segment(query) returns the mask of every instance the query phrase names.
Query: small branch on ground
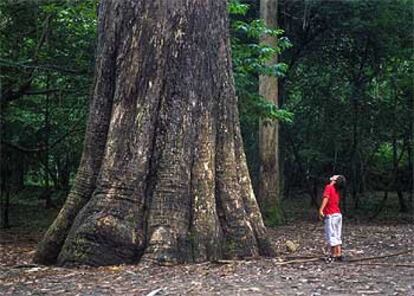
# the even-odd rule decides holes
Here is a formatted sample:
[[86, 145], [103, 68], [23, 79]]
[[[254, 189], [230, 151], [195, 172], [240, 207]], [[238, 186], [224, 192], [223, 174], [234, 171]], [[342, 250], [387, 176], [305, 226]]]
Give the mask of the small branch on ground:
[[30, 268], [36, 267], [40, 267], [39, 265], [35, 264], [18, 264], [20, 265], [16, 265], [11, 268], [17, 269]]
[[406, 263], [356, 263], [356, 265], [371, 265], [382, 266], [399, 267], [403, 267], [414, 268], [414, 264]]
[[322, 259], [321, 257], [312, 257], [314, 258], [301, 259], [297, 259], [281, 262], [277, 262], [273, 264], [275, 265], [285, 265], [289, 264], [304, 263], [318, 261]]
[[160, 292], [162, 292], [163, 289], [161, 288], [154, 290], [147, 294], [146, 296], [154, 296]]
[[414, 251], [414, 249], [409, 249], [395, 253], [384, 255], [378, 256], [366, 257], [350, 259], [349, 258], [348, 262], [357, 262], [370, 260], [386, 258], [393, 257], [405, 254], [410, 253]]
[[209, 263], [222, 264], [231, 264], [244, 262], [249, 261], [256, 260], [260, 258], [256, 257], [246, 257], [240, 260], [234, 260], [222, 259], [209, 262]]

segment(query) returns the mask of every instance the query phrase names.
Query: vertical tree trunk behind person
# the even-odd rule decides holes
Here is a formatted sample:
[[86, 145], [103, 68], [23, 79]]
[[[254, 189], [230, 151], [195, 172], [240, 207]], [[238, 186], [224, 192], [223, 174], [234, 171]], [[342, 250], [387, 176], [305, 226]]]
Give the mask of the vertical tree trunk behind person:
[[359, 107], [358, 105], [359, 93], [358, 89], [360, 84], [356, 84], [354, 87], [353, 97], [351, 98], [352, 104], [352, 143], [351, 166], [351, 192], [354, 205], [354, 209], [359, 209], [359, 202], [358, 187], [359, 183], [358, 176], [358, 151], [359, 147], [358, 135], [359, 113]]
[[273, 253], [251, 185], [242, 144], [231, 65], [226, 1], [208, 0], [178, 1], [152, 1], [148, 0], [114, 1], [101, 1], [99, 10], [98, 55], [95, 90], [92, 101], [84, 151], [76, 182], [63, 209], [39, 246], [35, 260], [42, 263], [105, 265], [136, 262], [141, 258], [162, 262], [196, 262], [208, 260], [269, 255]]
[[[267, 211], [270, 209], [274, 209], [278, 210], [280, 195], [280, 181], [279, 158], [279, 125], [278, 121], [261, 120], [259, 130], [259, 143], [260, 163], [259, 180], [258, 199], [260, 206], [263, 211]], [[276, 77], [266, 76], [260, 76], [259, 85], [259, 93], [265, 98], [278, 106], [278, 82]], [[277, 0], [260, 0], [260, 11], [261, 17], [267, 26], [273, 29], [277, 27]], [[262, 39], [263, 44], [275, 45], [277, 41], [277, 37], [267, 36]], [[278, 61], [276, 55], [269, 63], [275, 64]]]

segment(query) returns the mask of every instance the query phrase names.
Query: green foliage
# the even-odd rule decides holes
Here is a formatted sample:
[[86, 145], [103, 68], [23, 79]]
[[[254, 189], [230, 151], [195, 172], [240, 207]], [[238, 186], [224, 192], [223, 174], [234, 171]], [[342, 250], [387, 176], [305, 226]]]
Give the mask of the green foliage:
[[284, 219], [282, 210], [280, 206], [272, 206], [268, 211], [264, 213], [264, 218], [266, 225], [270, 227], [274, 227], [282, 224], [285, 223], [285, 219]]
[[[80, 157], [89, 97], [89, 92], [94, 64], [94, 55], [96, 28], [96, 0], [86, 1], [42, 1], [38, 2], [26, 1], [15, 3], [8, 1], [0, 3], [0, 77], [2, 85], [1, 119], [2, 129], [2, 145], [6, 143], [16, 151], [24, 150], [24, 156], [26, 181], [41, 184], [48, 175], [55, 187], [64, 170], [70, 174], [75, 170]], [[14, 98], [8, 101], [9, 93], [17, 93]]]
[[[293, 114], [287, 110], [277, 108], [274, 104], [261, 97], [258, 93], [258, 79], [259, 75], [266, 75], [270, 76], [283, 77], [288, 69], [286, 63], [270, 63], [274, 58], [284, 50], [291, 47], [291, 44], [286, 37], [281, 37], [284, 31], [280, 29], [271, 29], [266, 26], [263, 21], [258, 19], [246, 20], [246, 15], [249, 9], [249, 6], [238, 1], [230, 1], [229, 8], [232, 17], [231, 28], [232, 59], [237, 93], [240, 101], [240, 116], [242, 121], [254, 122], [259, 118], [271, 120], [277, 120], [290, 123], [293, 119]], [[259, 40], [265, 36], [279, 36], [277, 44], [271, 46], [261, 43]]]
[[246, 15], [246, 14], [249, 9], [249, 5], [241, 3], [239, 0], [231, 0], [228, 5], [228, 10], [230, 14], [241, 15]]
[[[392, 144], [395, 139], [397, 155], [400, 155], [410, 136], [410, 125], [413, 119], [412, 86], [414, 50], [412, 46], [414, 39], [412, 28], [413, 10], [409, 1], [323, 1], [296, 2], [286, 6], [286, 0], [282, 0], [281, 5], [286, 8], [281, 17], [281, 26], [287, 29], [285, 33], [296, 46], [293, 50], [289, 49], [282, 53], [281, 61], [290, 66], [282, 83], [286, 98], [284, 106], [295, 114], [295, 121], [284, 129], [282, 136], [285, 142], [289, 144], [285, 167], [298, 169], [297, 175], [319, 177], [339, 172], [345, 174], [356, 188], [362, 188], [361, 181], [365, 178], [368, 186], [373, 173], [389, 176], [392, 172], [393, 161]], [[399, 164], [406, 179], [409, 175], [406, 148]]]
[[239, 90], [240, 95], [243, 95], [243, 100], [239, 108], [243, 119], [249, 122], [253, 122], [260, 118], [264, 119], [264, 123], [268, 120], [277, 120], [281, 121], [285, 123], [293, 123], [293, 113], [287, 110], [278, 108], [275, 105], [275, 104], [265, 99], [261, 96], [256, 93], [249, 93], [243, 90]]
[[393, 149], [391, 144], [387, 143], [382, 143], [376, 152], [374, 157], [376, 158], [374, 162], [376, 166], [380, 168], [382, 170], [392, 170], [393, 154]]

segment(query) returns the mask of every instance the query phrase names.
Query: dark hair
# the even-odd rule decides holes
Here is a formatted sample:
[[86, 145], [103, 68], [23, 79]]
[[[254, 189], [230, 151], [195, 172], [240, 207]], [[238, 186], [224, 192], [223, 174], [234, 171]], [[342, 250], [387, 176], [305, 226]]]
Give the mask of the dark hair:
[[334, 185], [336, 189], [344, 189], [346, 184], [346, 180], [345, 176], [341, 175], [338, 175], [338, 176]]

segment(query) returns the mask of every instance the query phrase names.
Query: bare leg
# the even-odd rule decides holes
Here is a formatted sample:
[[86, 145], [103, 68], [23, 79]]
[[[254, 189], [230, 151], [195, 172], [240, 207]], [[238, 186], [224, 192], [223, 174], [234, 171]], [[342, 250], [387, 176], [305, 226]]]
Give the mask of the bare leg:
[[342, 255], [341, 245], [336, 246], [337, 250], [336, 251], [336, 256], [338, 257]]
[[337, 257], [341, 256], [342, 255], [341, 246], [342, 245], [337, 245], [332, 247], [331, 248], [331, 252], [332, 256]]

